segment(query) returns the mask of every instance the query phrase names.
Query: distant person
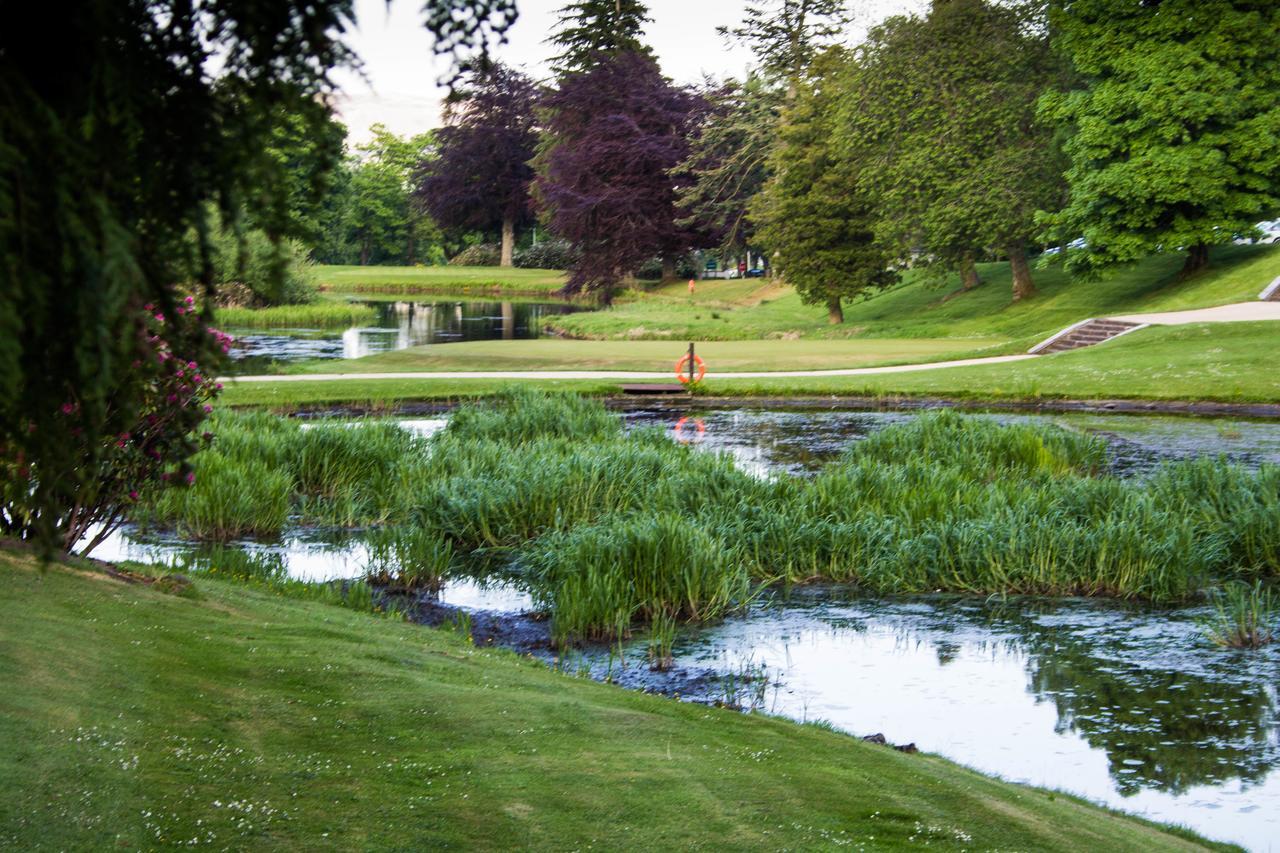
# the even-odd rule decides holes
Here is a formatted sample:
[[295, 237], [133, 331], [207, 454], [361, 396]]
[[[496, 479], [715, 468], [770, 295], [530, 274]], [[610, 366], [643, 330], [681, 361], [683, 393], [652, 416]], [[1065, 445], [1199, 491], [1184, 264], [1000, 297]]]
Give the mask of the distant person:
[[695, 291], [695, 281], [692, 277], [688, 283], [689, 294], [692, 296]]
[[745, 260], [739, 262], [737, 267], [738, 271], [738, 278], [745, 278], [748, 266]]

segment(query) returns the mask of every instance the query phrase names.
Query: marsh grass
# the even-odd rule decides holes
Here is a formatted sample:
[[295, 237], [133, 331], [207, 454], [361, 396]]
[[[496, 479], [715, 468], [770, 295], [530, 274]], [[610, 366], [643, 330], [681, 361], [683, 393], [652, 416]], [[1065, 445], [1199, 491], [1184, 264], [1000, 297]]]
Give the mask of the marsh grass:
[[1217, 594], [1214, 614], [1202, 623], [1202, 629], [1209, 640], [1222, 647], [1245, 649], [1256, 649], [1275, 641], [1277, 627], [1280, 623], [1280, 600], [1271, 589], [1264, 586], [1260, 580], [1251, 585], [1237, 583], [1228, 585]]
[[306, 304], [278, 306], [263, 308], [222, 308], [217, 310], [214, 321], [221, 327], [230, 329], [245, 328], [294, 328], [298, 329], [337, 328], [370, 324], [376, 320], [377, 312], [375, 308], [367, 305], [329, 301]]
[[1046, 424], [1005, 425], [948, 411], [926, 413], [856, 444], [812, 479], [750, 477], [726, 455], [700, 452], [653, 430], [622, 431], [621, 420], [590, 400], [525, 391], [458, 408], [446, 429], [427, 441], [386, 422], [302, 427], [269, 416], [220, 414], [213, 423], [217, 438], [196, 460], [197, 484], [141, 508], [143, 517], [211, 538], [279, 533], [287, 522], [377, 527], [369, 575], [379, 584], [432, 589], [468, 555], [481, 552], [503, 570], [519, 572], [551, 615], [555, 641], [622, 640], [640, 626], [652, 626], [655, 663], [667, 658], [669, 623], [716, 620], [744, 606], [765, 585], [844, 581], [882, 593], [955, 592], [978, 594], [1102, 595], [1170, 603], [1188, 600], [1227, 580], [1271, 581], [1280, 576], [1280, 467], [1264, 466], [1255, 472], [1217, 459], [1172, 463], [1141, 480], [1110, 475], [1106, 447], [1099, 439]]
[[427, 529], [415, 527], [392, 527], [379, 529], [365, 536], [370, 556], [366, 572], [368, 582], [392, 592], [403, 592], [421, 590], [439, 592], [450, 573], [454, 558], [453, 544]]

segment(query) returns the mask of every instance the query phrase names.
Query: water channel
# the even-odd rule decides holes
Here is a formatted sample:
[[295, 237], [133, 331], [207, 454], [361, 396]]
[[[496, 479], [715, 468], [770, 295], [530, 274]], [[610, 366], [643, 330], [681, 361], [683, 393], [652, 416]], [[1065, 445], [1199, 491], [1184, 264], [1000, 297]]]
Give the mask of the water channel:
[[[557, 662], [563, 668], [704, 701], [720, 698], [804, 721], [820, 721], [857, 735], [879, 734], [1007, 779], [1060, 789], [1153, 819], [1184, 824], [1206, 835], [1263, 851], [1280, 846], [1280, 644], [1254, 652], [1224, 651], [1206, 642], [1197, 623], [1209, 611], [1203, 606], [1163, 609], [1097, 600], [934, 597], [866, 598], [841, 587], [805, 588], [759, 600], [748, 612], [707, 628], [684, 630], [675, 648], [676, 669], [666, 676], [648, 671], [642, 639], [623, 649], [624, 670], [614, 649], [585, 649]], [[849, 444], [912, 413], [741, 409], [689, 410], [660, 405], [624, 414], [627, 425], [665, 427], [674, 439], [732, 455], [741, 467], [760, 476], [811, 475]], [[1123, 415], [990, 415], [1006, 421], [1037, 417], [1107, 437], [1118, 474], [1139, 477], [1166, 459], [1221, 455], [1247, 465], [1280, 462], [1280, 423]], [[359, 577], [366, 561], [364, 546], [349, 532], [296, 531], [275, 543], [240, 543], [245, 548], [281, 556], [292, 575], [316, 580]], [[531, 607], [531, 597], [517, 586], [458, 579], [441, 593], [442, 603], [479, 612], [521, 612]], [[170, 538], [136, 540], [125, 530], [94, 554], [104, 559], [176, 561], [190, 545]], [[445, 426], [445, 418], [402, 421], [405, 427], [427, 435]]]
[[343, 329], [227, 329], [236, 339], [229, 372], [234, 376], [266, 371], [274, 365], [310, 359], [348, 359], [422, 345], [482, 340], [512, 340], [538, 338], [543, 332], [544, 318], [583, 309], [567, 302], [480, 301], [448, 299], [444, 300], [354, 302], [372, 307], [377, 313], [373, 323]]

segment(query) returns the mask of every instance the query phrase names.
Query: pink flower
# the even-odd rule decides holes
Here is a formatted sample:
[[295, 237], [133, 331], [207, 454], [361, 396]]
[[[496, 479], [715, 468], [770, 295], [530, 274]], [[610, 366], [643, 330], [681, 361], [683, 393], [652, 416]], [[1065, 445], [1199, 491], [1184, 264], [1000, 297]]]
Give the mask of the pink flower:
[[188, 485], [193, 485], [195, 481], [195, 472], [190, 472], [186, 474], [185, 481]]
[[160, 322], [164, 322], [165, 319], [163, 313], [158, 312], [154, 314], [154, 319]]
[[139, 493], [135, 490], [131, 490], [129, 493], [129, 499], [136, 501], [139, 497]]
[[215, 390], [221, 391], [223, 387], [222, 383], [215, 383]]
[[68, 402], [61, 405], [61, 412], [65, 415], [69, 415], [75, 412], [75, 404]]
[[185, 303], [188, 305], [193, 305], [194, 303], [194, 297], [188, 295], [185, 299]]
[[203, 407], [203, 411], [207, 414], [212, 412], [213, 408], [210, 404], [205, 404]]

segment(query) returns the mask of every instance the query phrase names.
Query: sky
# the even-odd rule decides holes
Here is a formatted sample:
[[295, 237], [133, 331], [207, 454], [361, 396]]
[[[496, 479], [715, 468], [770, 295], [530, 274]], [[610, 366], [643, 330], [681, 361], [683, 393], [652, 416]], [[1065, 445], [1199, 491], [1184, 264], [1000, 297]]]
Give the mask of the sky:
[[[430, 39], [422, 26], [422, 0], [356, 0], [356, 27], [346, 39], [363, 61], [363, 77], [344, 69], [335, 75], [342, 91], [335, 106], [349, 129], [349, 139], [354, 145], [369, 138], [368, 127], [379, 122], [396, 134], [411, 135], [439, 126], [443, 90], [436, 83], [448, 69], [447, 59], [432, 56]], [[665, 73], [678, 83], [698, 83], [706, 74], [717, 78], [741, 75], [750, 62], [750, 53], [739, 45], [729, 43], [714, 32], [719, 25], [737, 26], [744, 19], [747, 0], [648, 0], [653, 21], [646, 29], [646, 40], [652, 46]], [[554, 28], [557, 11], [567, 0], [517, 0], [519, 19], [508, 34], [508, 44], [494, 46], [493, 56], [539, 79], [549, 76], [547, 61], [555, 52], [545, 41]], [[853, 0], [857, 18], [850, 29], [849, 40], [854, 43], [866, 29], [886, 16], [922, 10], [927, 0]]]

